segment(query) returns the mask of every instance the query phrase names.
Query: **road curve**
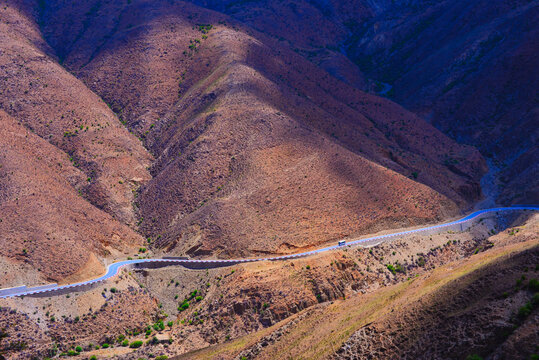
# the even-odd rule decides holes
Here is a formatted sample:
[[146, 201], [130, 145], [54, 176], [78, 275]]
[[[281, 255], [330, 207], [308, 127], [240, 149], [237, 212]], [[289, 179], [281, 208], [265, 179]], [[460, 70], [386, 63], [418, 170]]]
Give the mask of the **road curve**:
[[12, 297], [49, 293], [62, 293], [80, 291], [82, 288], [92, 284], [105, 281], [117, 275], [121, 268], [135, 264], [152, 263], [154, 264], [165, 263], [172, 265], [177, 262], [178, 265], [187, 264], [203, 264], [224, 266], [250, 262], [287, 260], [312, 255], [345, 247], [361, 245], [366, 245], [371, 242], [373, 247], [388, 239], [411, 234], [441, 229], [457, 225], [468, 224], [483, 214], [513, 211], [539, 211], [539, 206], [515, 206], [513, 207], [503, 207], [487, 209], [474, 212], [464, 218], [447, 223], [417, 229], [382, 235], [347, 242], [344, 246], [335, 245], [306, 252], [280, 256], [261, 258], [239, 259], [220, 260], [218, 259], [200, 260], [192, 259], [187, 260], [177, 259], [138, 259], [121, 261], [111, 264], [107, 267], [107, 271], [103, 276], [82, 282], [60, 286], [53, 286], [43, 289], [36, 289], [28, 288], [8, 294], [0, 295], [0, 299]]

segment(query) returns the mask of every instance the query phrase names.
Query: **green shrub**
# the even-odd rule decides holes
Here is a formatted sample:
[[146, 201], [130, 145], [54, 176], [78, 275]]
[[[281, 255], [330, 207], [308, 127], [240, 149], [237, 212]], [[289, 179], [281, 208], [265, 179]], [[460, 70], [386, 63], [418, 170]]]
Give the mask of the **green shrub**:
[[395, 265], [395, 271], [398, 272], [402, 273], [406, 273], [406, 271], [404, 267], [399, 263], [397, 262]]
[[173, 321], [169, 321], [167, 324], [167, 326], [172, 327], [173, 325]]
[[466, 357], [466, 360], [482, 360], [484, 359], [480, 356], [476, 354], [471, 354]]
[[82, 347], [80, 346], [76, 346], [75, 349], [75, 351], [79, 353], [83, 351]]
[[186, 300], [184, 300], [184, 301], [178, 308], [179, 311], [183, 311], [189, 308], [189, 302]]
[[105, 343], [101, 345], [102, 348], [106, 348], [105, 349], [110, 347], [111, 346], [107, 343]]
[[168, 359], [168, 356], [166, 355], [162, 355], [158, 356], [154, 359], [157, 360], [164, 360]]
[[531, 303], [529, 302], [523, 306], [519, 308], [518, 313], [518, 317], [522, 319], [524, 319], [528, 316], [529, 316], [533, 309], [533, 307]]
[[160, 331], [164, 330], [165, 326], [163, 320], [160, 320], [153, 325], [154, 330], [159, 331]]
[[80, 354], [77, 351], [73, 350], [68, 350], [67, 353], [68, 356], [76, 356]]
[[539, 291], [539, 280], [535, 279], [530, 279], [529, 284], [528, 282], [528, 287], [531, 291], [535, 291], [535, 292]]
[[129, 342], [127, 339], [125, 340], [121, 343], [121, 346], [125, 347], [129, 346]]
[[90, 356], [89, 360], [97, 360], [97, 359], [96, 355], [91, 355], [93, 356]]
[[115, 293], [117, 292], [117, 289], [114, 287], [113, 286], [110, 290], [110, 292]]
[[531, 302], [534, 307], [535, 307], [539, 306], [539, 292], [536, 292], [532, 298]]
[[139, 340], [135, 341], [134, 341], [128, 346], [131, 348], [138, 348], [142, 346], [143, 344], [143, 342]]

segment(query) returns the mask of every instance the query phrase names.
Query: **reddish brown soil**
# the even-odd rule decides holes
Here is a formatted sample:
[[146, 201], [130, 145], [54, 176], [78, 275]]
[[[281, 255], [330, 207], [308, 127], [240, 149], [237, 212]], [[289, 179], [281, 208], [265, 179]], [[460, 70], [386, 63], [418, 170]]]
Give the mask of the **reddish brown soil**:
[[[6, 262], [2, 274], [1, 287], [23, 284], [31, 285], [17, 273], [17, 264], [23, 264], [32, 269], [41, 281], [57, 281], [76, 272], [86, 264], [91, 254], [103, 258], [110, 254], [110, 250], [131, 251], [143, 241], [140, 236], [105, 212], [94, 207], [77, 190], [82, 188], [86, 180], [83, 172], [72, 166], [66, 154], [24, 127], [4, 112], [0, 110], [0, 136], [3, 145], [0, 151], [0, 240], [0, 254]], [[19, 279], [20, 283], [10, 283], [14, 277]]]
[[[286, 47], [226, 17], [187, 3], [176, 3], [136, 1], [129, 5], [93, 2], [73, 7], [54, 5], [45, 10], [52, 20], [44, 25], [47, 38], [64, 56], [64, 63], [92, 89], [103, 97], [132, 129], [142, 136], [157, 158], [152, 168], [154, 179], [143, 188], [139, 199], [141, 230], [166, 251], [199, 255], [215, 253], [225, 256], [265, 252], [289, 252], [352, 234], [368, 232], [373, 226], [389, 226], [403, 222], [413, 224], [440, 219], [452, 215], [481, 196], [477, 181], [486, 167], [476, 150], [457, 145], [432, 127], [393, 103], [363, 93], [335, 79]], [[87, 18], [77, 37], [67, 34], [59, 21], [65, 17], [76, 18], [85, 13]], [[196, 24], [212, 24], [212, 28], [205, 35]]]
[[333, 359], [345, 359], [372, 358], [383, 359], [406, 358], [424, 359], [443, 358], [465, 358], [473, 354], [496, 359], [529, 359], [531, 354], [537, 353], [539, 314], [537, 310], [524, 318], [518, 315], [519, 309], [532, 300], [534, 292], [526, 287], [526, 281], [520, 286], [514, 286], [521, 277], [535, 279], [539, 279], [539, 270], [535, 270], [539, 260], [539, 248], [526, 252], [452, 283], [434, 294], [360, 329], [338, 350]]
[[54, 51], [43, 42], [39, 28], [33, 17], [35, 10], [14, 0], [0, 11], [0, 41], [2, 45], [0, 56], [0, 107], [28, 129], [68, 154], [74, 165], [82, 170], [88, 180], [79, 188], [90, 202], [126, 223], [134, 223], [133, 192], [139, 185], [150, 178], [147, 168], [152, 158], [139, 141], [125, 129], [114, 114], [101, 99], [61, 66], [49, 55]]
[[[215, 292], [211, 288], [203, 301], [179, 316], [185, 320], [176, 330], [171, 352], [183, 353], [198, 343], [209, 348], [188, 352], [177, 359], [238, 359], [244, 356], [248, 359], [271, 359], [286, 355], [291, 358], [351, 358], [463, 358], [474, 353], [495, 358], [508, 358], [513, 350], [516, 357], [526, 359], [536, 351], [537, 309], [525, 318], [517, 315], [520, 308], [534, 296], [534, 290], [528, 284], [531, 279], [537, 279], [537, 216], [521, 226], [507, 229], [491, 237], [493, 224], [487, 221], [469, 233], [447, 234], [420, 238], [416, 237], [376, 247], [372, 254], [363, 251], [328, 254], [309, 259], [299, 259], [290, 263], [253, 264], [239, 267], [223, 276]], [[396, 260], [403, 266], [404, 272], [391, 273], [386, 266]], [[435, 246], [428, 251], [416, 254], [416, 250]]]

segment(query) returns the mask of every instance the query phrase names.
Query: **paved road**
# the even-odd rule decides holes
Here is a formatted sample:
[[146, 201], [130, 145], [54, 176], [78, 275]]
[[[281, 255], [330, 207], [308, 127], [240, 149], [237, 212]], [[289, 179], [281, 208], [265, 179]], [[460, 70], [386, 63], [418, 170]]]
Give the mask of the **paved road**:
[[528, 210], [531, 211], [539, 211], [539, 206], [517, 206], [513, 207], [508, 207], [494, 208], [477, 211], [461, 219], [443, 224], [389, 234], [376, 236], [347, 242], [344, 246], [335, 245], [306, 252], [289, 255], [261, 258], [241, 259], [219, 260], [206, 260], [156, 259], [138, 259], [122, 261], [114, 263], [108, 266], [106, 274], [98, 278], [74, 284], [53, 287], [45, 289], [35, 289], [29, 288], [7, 295], [0, 296], [0, 298], [4, 298], [36, 294], [43, 294], [49, 292], [53, 295], [55, 293], [62, 293], [80, 291], [82, 288], [92, 284], [105, 281], [117, 275], [122, 267], [131, 265], [147, 263], [151, 264], [174, 265], [192, 265], [223, 266], [249, 262], [287, 260], [302, 257], [346, 247], [361, 245], [369, 245], [374, 246], [388, 239], [421, 232], [442, 230], [458, 225], [471, 223], [475, 219], [484, 214], [491, 213]]

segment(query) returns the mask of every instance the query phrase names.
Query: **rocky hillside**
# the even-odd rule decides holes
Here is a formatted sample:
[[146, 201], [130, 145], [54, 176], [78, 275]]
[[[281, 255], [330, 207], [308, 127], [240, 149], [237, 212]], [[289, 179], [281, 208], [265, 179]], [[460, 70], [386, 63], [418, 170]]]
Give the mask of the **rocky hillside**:
[[[507, 228], [492, 237], [492, 228], [502, 230], [487, 219], [469, 232], [407, 239], [372, 249], [372, 253], [365, 249], [321, 256], [316, 259], [300, 259], [284, 266], [276, 264], [241, 269], [228, 277], [236, 277], [235, 285], [241, 284], [243, 299], [231, 307], [229, 297], [217, 298], [219, 316], [211, 316], [214, 307], [202, 303], [197, 309], [204, 323], [186, 322], [179, 327], [186, 339], [197, 339], [196, 334], [211, 335], [205, 328], [207, 322], [221, 321], [221, 327], [215, 325], [210, 329], [227, 329], [233, 335], [238, 330], [229, 324], [263, 322], [264, 328], [230, 341], [219, 340], [217, 344], [181, 355], [174, 359], [273, 359], [281, 357], [318, 359], [407, 358], [454, 358], [531, 359], [537, 352], [538, 274], [537, 215], [519, 226]], [[265, 284], [279, 277], [283, 285], [269, 297]], [[229, 280], [224, 279], [219, 291], [224, 291]], [[246, 279], [250, 275], [255, 278], [250, 287]], [[435, 246], [428, 251], [415, 252], [429, 246]], [[180, 336], [176, 346], [184, 344]], [[280, 316], [285, 319], [275, 323]], [[194, 319], [188, 314], [185, 319]]]
[[[58, 281], [82, 271], [95, 259], [122, 257], [145, 242], [141, 236], [127, 226], [134, 224], [133, 192], [142, 183], [150, 178], [147, 168], [153, 159], [139, 141], [129, 132], [101, 99], [61, 66], [50, 55], [53, 51], [43, 40], [38, 25], [28, 14], [34, 9], [18, 3], [2, 4], [0, 11], [0, 118], [1, 123], [0, 172], [0, 233], [2, 273], [1, 286], [42, 283], [53, 280]], [[102, 265], [98, 266], [85, 275], [102, 272]]]
[[539, 20], [539, 1], [500, 1], [460, 1], [414, 2], [398, 7], [390, 6], [367, 22], [359, 25], [347, 44], [349, 55], [367, 75], [392, 85], [391, 98], [416, 113], [459, 142], [474, 145], [487, 157], [492, 159], [491, 167], [499, 180], [499, 191], [492, 194], [502, 204], [539, 202], [538, 164], [535, 160], [538, 155], [537, 141], [538, 101], [536, 89], [539, 85], [538, 60], [534, 55], [539, 44], [539, 33], [536, 25]]
[[[2, 148], [0, 152], [0, 234], [0, 261], [2, 268], [1, 287], [17, 284], [38, 283], [44, 281], [58, 281], [75, 273], [90, 264], [93, 256], [103, 259], [115, 252], [119, 253], [133, 251], [134, 247], [143, 243], [141, 236], [103, 211], [93, 206], [84, 198], [82, 190], [86, 181], [86, 175], [72, 164], [66, 154], [26, 128], [4, 112], [0, 110]], [[101, 272], [103, 268], [98, 268], [97, 273]]]
[[62, 2], [49, 2], [38, 14], [45, 38], [65, 66], [106, 101], [131, 131], [139, 136], [156, 159], [151, 168], [152, 180], [144, 185], [137, 200], [140, 231], [159, 247], [171, 252], [198, 255], [214, 253], [224, 256], [292, 251], [379, 227], [403, 223], [419, 223], [443, 218], [467, 207], [481, 196], [478, 182], [485, 168], [482, 158], [473, 148], [458, 145], [431, 126], [392, 102], [366, 94], [340, 81], [279, 42], [227, 16], [187, 3], [133, 1], [125, 4], [96, 1], [67, 6]]
[[539, 201], [539, 185], [537, 181], [537, 147], [537, 95], [535, 90], [539, 85], [536, 69], [539, 65], [534, 53], [538, 45], [539, 1], [429, 1], [425, 0], [397, 1], [378, 0], [374, 1], [279, 1], [193, 0], [198, 4], [223, 12], [274, 38], [281, 44], [295, 51], [340, 79], [354, 86], [387, 96], [420, 116], [460, 143], [472, 144], [491, 160], [490, 167], [498, 182], [497, 188], [487, 194], [497, 201], [506, 204]]
[[[0, 288], [51, 282], [70, 283], [101, 275], [108, 263], [132, 257], [176, 255], [203, 258], [262, 257], [304, 251], [345, 238], [444, 221], [485, 204], [539, 203], [537, 164], [537, 30], [539, 1], [390, 0], [191, 0], [1, 0], [0, 15]], [[538, 215], [484, 216], [471, 230], [427, 236], [412, 235], [372, 248], [344, 248], [291, 261], [258, 262], [211, 269], [165, 268], [124, 268], [118, 277], [62, 296], [34, 295], [0, 300], [0, 360], [55, 357], [140, 359], [168, 357], [225, 359], [326, 358], [460, 358], [484, 356], [494, 359], [537, 356]]]

